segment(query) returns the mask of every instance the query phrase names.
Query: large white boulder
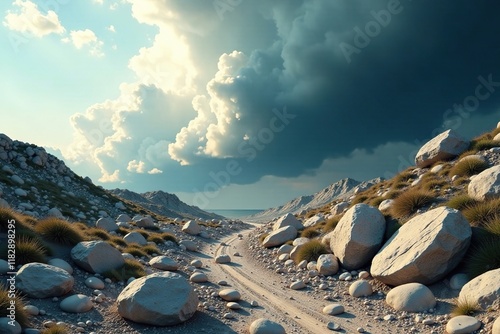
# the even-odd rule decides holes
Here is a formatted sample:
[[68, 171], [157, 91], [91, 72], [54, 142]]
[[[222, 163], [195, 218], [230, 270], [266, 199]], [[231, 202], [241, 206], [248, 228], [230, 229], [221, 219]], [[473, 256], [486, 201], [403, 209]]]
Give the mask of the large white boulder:
[[415, 312], [423, 312], [435, 307], [436, 300], [434, 295], [430, 289], [424, 285], [419, 283], [408, 283], [395, 287], [387, 294], [386, 299], [387, 304], [398, 311]]
[[93, 273], [101, 273], [122, 267], [125, 263], [124, 258], [118, 250], [106, 242], [100, 241], [89, 241], [87, 242], [81, 242], [74, 247], [71, 251], [71, 258], [78, 266], [87, 271]]
[[62, 296], [72, 290], [74, 283], [74, 278], [66, 271], [57, 267], [40, 263], [30, 263], [21, 267], [17, 273], [16, 278], [16, 287], [18, 289], [29, 297], [36, 298], [45, 298]]
[[138, 244], [142, 246], [147, 245], [147, 241], [142, 234], [136, 231], [132, 231], [124, 236], [123, 239], [126, 242], [130, 244], [130, 243], [134, 243]]
[[185, 233], [192, 235], [196, 235], [200, 234], [201, 230], [201, 228], [197, 222], [192, 220], [191, 220], [184, 224], [183, 228], [182, 226], [182, 231]]
[[423, 168], [430, 166], [436, 162], [449, 159], [459, 155], [468, 149], [470, 142], [462, 138], [452, 130], [447, 130], [432, 139], [422, 146], [416, 155], [415, 162], [418, 167]]
[[281, 217], [275, 222], [273, 226], [273, 230], [277, 230], [284, 227], [288, 226], [292, 226], [296, 228], [298, 230], [300, 230], [304, 228], [303, 224], [291, 213], [287, 213], [287, 214]]
[[172, 326], [186, 321], [192, 317], [197, 309], [198, 301], [198, 297], [193, 288], [186, 279], [177, 273], [167, 272], [162, 272], [149, 275], [132, 281], [120, 294], [117, 299], [118, 313], [125, 318], [138, 323], [157, 326]]
[[149, 261], [150, 266], [157, 269], [168, 271], [174, 271], [178, 270], [179, 266], [179, 264], [174, 260], [166, 256], [156, 256]]
[[337, 273], [339, 269], [339, 264], [337, 258], [332, 254], [321, 254], [318, 259], [316, 266], [318, 273], [326, 276], [329, 275], [333, 275]]
[[96, 227], [99, 228], [103, 229], [109, 232], [112, 231], [116, 231], [118, 228], [118, 226], [115, 221], [110, 218], [99, 218], [96, 223]]
[[267, 248], [276, 246], [280, 246], [288, 241], [295, 239], [298, 233], [296, 228], [292, 226], [286, 226], [281, 228], [270, 233], [263, 241], [263, 246]]
[[336, 255], [343, 267], [349, 270], [359, 269], [369, 263], [373, 257], [381, 247], [386, 225], [385, 218], [378, 209], [365, 204], [357, 204], [347, 211], [337, 225], [330, 239], [330, 247], [333, 253]]
[[304, 227], [311, 227], [321, 223], [325, 221], [325, 217], [324, 216], [320, 214], [317, 214], [307, 219], [304, 223]]
[[349, 202], [339, 202], [332, 207], [330, 212], [331, 212], [332, 215], [337, 215], [343, 213], [349, 206], [350, 205]]
[[252, 322], [249, 328], [249, 333], [252, 334], [285, 334], [286, 332], [284, 328], [279, 324], [270, 320], [264, 318], [260, 318]]
[[459, 299], [466, 300], [472, 302], [477, 302], [480, 307], [484, 310], [486, 310], [491, 307], [494, 309], [500, 309], [500, 268], [486, 272], [473, 279], [463, 286], [459, 295]]
[[137, 227], [142, 228], [151, 228], [155, 227], [154, 220], [149, 216], [145, 216], [135, 221]]
[[389, 285], [395, 286], [415, 282], [425, 284], [430, 284], [435, 282], [447, 275], [462, 259], [469, 246], [472, 232], [469, 223], [459, 211], [446, 207], [440, 207], [417, 216], [406, 223], [389, 239], [372, 261], [371, 272], [372, 276]]
[[495, 166], [487, 169], [472, 178], [468, 186], [468, 195], [476, 199], [482, 200], [492, 198], [500, 197], [500, 164]]

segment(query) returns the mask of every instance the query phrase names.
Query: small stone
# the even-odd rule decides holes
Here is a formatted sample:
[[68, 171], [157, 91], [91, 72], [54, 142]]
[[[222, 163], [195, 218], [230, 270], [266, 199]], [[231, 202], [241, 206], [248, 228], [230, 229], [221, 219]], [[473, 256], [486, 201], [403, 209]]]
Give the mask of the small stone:
[[332, 304], [325, 306], [323, 309], [323, 313], [329, 315], [336, 315], [344, 313], [345, 310], [343, 305], [339, 304]]
[[95, 289], [99, 289], [101, 290], [105, 288], [105, 285], [103, 281], [96, 277], [90, 277], [85, 280], [85, 285], [90, 288]]
[[337, 324], [333, 322], [328, 322], [327, 327], [327, 328], [331, 330], [338, 331], [341, 329], [340, 325]]
[[228, 302], [226, 305], [226, 307], [233, 310], [237, 310], [241, 309], [241, 305], [236, 302]]
[[462, 315], [463, 316], [457, 316], [448, 321], [446, 328], [446, 332], [450, 334], [462, 334], [471, 333], [477, 330], [481, 327], [481, 322], [475, 318], [470, 316], [466, 316]]
[[425, 325], [433, 325], [435, 324], [435, 320], [431, 318], [425, 318], [422, 323]]
[[357, 330], [358, 333], [364, 333], [365, 331], [366, 330], [362, 327], [358, 327]]
[[391, 314], [385, 316], [382, 318], [386, 321], [390, 321], [395, 320], [395, 316]]
[[61, 301], [60, 307], [63, 311], [73, 313], [83, 313], [89, 311], [93, 308], [93, 304], [91, 298], [82, 294], [78, 294], [68, 297]]
[[226, 319], [234, 319], [234, 317], [232, 313], [225, 313], [223, 317]]
[[32, 305], [26, 305], [24, 308], [25, 311], [30, 315], [35, 316], [39, 315], [40, 311], [39, 310], [36, 306]]

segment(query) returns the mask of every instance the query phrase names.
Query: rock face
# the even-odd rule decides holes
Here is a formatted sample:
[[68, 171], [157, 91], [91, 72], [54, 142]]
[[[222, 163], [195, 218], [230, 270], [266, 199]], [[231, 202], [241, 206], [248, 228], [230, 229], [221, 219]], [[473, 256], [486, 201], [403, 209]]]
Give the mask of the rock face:
[[178, 274], [169, 272], [157, 273], [134, 280], [121, 292], [117, 299], [118, 312], [122, 317], [138, 323], [157, 326], [172, 326], [186, 321], [192, 317], [196, 311], [198, 303], [198, 298], [193, 288], [185, 278]]
[[87, 271], [93, 273], [101, 273], [122, 267], [125, 263], [124, 259], [118, 250], [107, 243], [102, 241], [90, 241], [88, 242], [81, 242], [74, 247], [71, 251], [71, 258], [78, 266]]
[[201, 229], [197, 222], [190, 220], [192, 221], [188, 221], [182, 228], [182, 231], [188, 234], [193, 235], [198, 235], [201, 231]]
[[380, 248], [382, 243], [386, 224], [384, 216], [377, 209], [365, 204], [357, 204], [346, 212], [335, 229], [335, 233], [331, 235], [330, 244], [330, 248], [337, 257], [344, 268], [351, 270], [358, 269], [369, 263]]
[[418, 167], [423, 168], [430, 166], [436, 162], [452, 158], [464, 152], [469, 146], [469, 142], [463, 139], [452, 130], [447, 130], [434, 138], [421, 147], [416, 156], [415, 162]]
[[472, 232], [468, 222], [459, 211], [445, 207], [440, 207], [415, 217], [403, 225], [386, 243], [372, 261], [371, 272], [372, 276], [389, 285], [395, 286], [415, 282], [425, 284], [430, 284], [444, 277], [460, 262], [469, 246]]
[[66, 271], [60, 268], [53, 266], [40, 263], [30, 263], [21, 267], [17, 273], [16, 278], [16, 287], [21, 291], [30, 297], [35, 298], [45, 298], [61, 296], [72, 290], [74, 283], [74, 278]]
[[471, 181], [468, 186], [468, 195], [476, 199], [482, 200], [492, 198], [500, 197], [500, 165], [498, 165], [487, 169], [475, 176]]
[[252, 323], [249, 328], [249, 333], [252, 334], [285, 334], [286, 332], [284, 328], [279, 324], [264, 318], [260, 318], [252, 322]]
[[277, 230], [284, 227], [288, 226], [292, 226], [298, 230], [300, 230], [304, 228], [303, 224], [291, 213], [287, 213], [287, 214], [279, 218], [273, 226], [273, 230]]
[[279, 246], [285, 243], [290, 240], [294, 239], [297, 235], [297, 230], [292, 226], [286, 226], [270, 233], [264, 240], [263, 242], [263, 246], [267, 248], [277, 246]]
[[429, 288], [419, 283], [409, 283], [394, 288], [387, 294], [386, 299], [387, 304], [398, 311], [415, 312], [423, 312], [435, 307], [436, 301], [435, 297]]
[[500, 308], [500, 268], [489, 271], [475, 278], [463, 286], [459, 295], [459, 299], [463, 299], [477, 303], [484, 311], [490, 307], [497, 309]]
[[320, 255], [317, 261], [317, 270], [319, 274], [326, 275], [333, 275], [337, 273], [339, 269], [339, 264], [337, 258], [332, 254], [324, 254]]

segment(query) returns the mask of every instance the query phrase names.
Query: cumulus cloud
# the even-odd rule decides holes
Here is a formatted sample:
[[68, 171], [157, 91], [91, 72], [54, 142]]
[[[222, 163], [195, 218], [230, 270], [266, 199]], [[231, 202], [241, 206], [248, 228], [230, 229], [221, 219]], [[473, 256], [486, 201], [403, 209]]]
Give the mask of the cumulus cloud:
[[148, 174], [152, 175], [161, 174], [163, 173], [163, 171], [157, 168], [153, 168], [152, 170], [148, 171]]
[[37, 5], [31, 1], [15, 0], [12, 5], [16, 7], [14, 10], [7, 11], [3, 24], [11, 30], [29, 34], [37, 37], [41, 37], [52, 34], [63, 34], [65, 30], [61, 23], [57, 14], [52, 10], [48, 10], [45, 15], [41, 13]]
[[142, 161], [133, 160], [128, 163], [127, 170], [130, 172], [139, 173], [137, 174], [142, 174], [146, 172], [146, 166], [144, 162]]
[[71, 42], [77, 49], [81, 49], [84, 47], [88, 47], [91, 55], [100, 57], [104, 55], [102, 51], [102, 46], [105, 44], [100, 40], [99, 40], [93, 31], [89, 29], [83, 30], [75, 30], [70, 32], [70, 36], [63, 39], [63, 42], [67, 43]]

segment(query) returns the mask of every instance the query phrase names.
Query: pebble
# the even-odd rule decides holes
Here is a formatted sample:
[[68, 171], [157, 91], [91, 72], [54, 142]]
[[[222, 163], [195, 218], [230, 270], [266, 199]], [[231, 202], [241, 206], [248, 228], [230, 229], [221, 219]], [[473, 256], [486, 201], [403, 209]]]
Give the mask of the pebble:
[[365, 331], [366, 330], [362, 327], [358, 327], [357, 330], [358, 333], [364, 333]]
[[331, 330], [338, 331], [341, 329], [340, 325], [337, 324], [333, 322], [329, 322], [327, 325], [327, 328]]
[[225, 313], [223, 317], [226, 319], [234, 319], [234, 315], [231, 313]]
[[428, 326], [435, 324], [435, 320], [431, 318], [425, 318], [422, 323], [425, 325], [430, 325]]
[[395, 316], [391, 314], [385, 316], [382, 318], [386, 321], [390, 321], [395, 320]]

